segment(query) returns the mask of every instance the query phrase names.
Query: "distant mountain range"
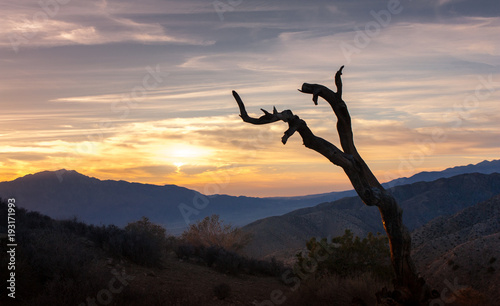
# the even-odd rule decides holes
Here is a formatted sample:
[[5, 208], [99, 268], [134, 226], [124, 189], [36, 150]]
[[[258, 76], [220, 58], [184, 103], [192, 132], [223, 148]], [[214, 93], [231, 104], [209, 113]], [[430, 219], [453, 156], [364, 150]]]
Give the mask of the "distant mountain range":
[[[358, 197], [349, 197], [307, 208], [299, 209], [281, 216], [271, 217], [259, 220], [247, 225], [242, 229], [253, 235], [253, 239], [246, 250], [248, 254], [260, 258], [275, 256], [281, 258], [289, 258], [305, 246], [305, 242], [312, 237], [329, 237], [342, 235], [347, 227], [357, 235], [363, 237], [369, 232], [384, 232], [379, 211], [376, 207], [369, 207], [363, 204]], [[422, 226], [434, 218], [442, 216], [449, 216], [463, 209], [474, 205], [500, 193], [500, 173], [488, 174], [472, 173], [459, 175], [449, 178], [443, 178], [430, 182], [421, 182], [394, 187], [389, 190], [394, 196], [403, 210], [403, 221], [409, 229], [413, 230]]]
[[[468, 173], [481, 173], [483, 174], [500, 173], [500, 160], [485, 161], [475, 164], [471, 164], [464, 166], [458, 166], [439, 171], [434, 171], [428, 172], [426, 171], [418, 173], [410, 177], [405, 177], [396, 179], [383, 183], [384, 188], [389, 188], [397, 186], [419, 182], [428, 182], [436, 180], [440, 178], [447, 178], [458, 175]], [[349, 191], [327, 193], [285, 198], [280, 198], [283, 199], [297, 200], [302, 199], [315, 199], [316, 203], [330, 202], [343, 197], [351, 196], [355, 196], [356, 192], [353, 190], [347, 190]]]
[[[158, 186], [149, 184], [131, 183], [123, 181], [101, 180], [83, 175], [75, 171], [67, 170], [47, 171], [25, 176], [8, 182], [0, 182], [0, 197], [5, 198], [15, 197], [19, 206], [30, 210], [37, 211], [57, 219], [77, 218], [89, 224], [113, 224], [121, 226], [146, 216], [156, 223], [162, 224], [172, 234], [179, 234], [192, 222], [213, 214], [219, 214], [222, 219], [235, 225], [243, 225], [259, 219], [273, 215], [280, 215], [299, 208], [307, 207], [319, 203], [314, 197], [297, 199], [237, 197], [225, 195], [216, 195], [206, 196], [196, 191], [173, 185]], [[329, 197], [338, 198], [344, 196], [343, 191]]]
[[469, 173], [481, 173], [483, 174], [500, 173], [500, 160], [496, 160], [488, 161], [485, 160], [477, 164], [471, 164], [464, 166], [459, 166], [446, 169], [442, 171], [425, 172], [421, 172], [414, 175], [408, 178], [399, 178], [383, 184], [386, 188], [405, 184], [409, 184], [423, 181], [427, 182], [436, 180], [440, 178], [446, 178], [462, 174]]
[[[57, 219], [77, 217], [81, 220], [91, 224], [114, 224], [122, 227], [129, 222], [137, 220], [142, 216], [147, 216], [154, 222], [164, 225], [171, 234], [178, 234], [186, 228], [189, 222], [193, 222], [211, 214], [219, 214], [224, 221], [240, 226], [266, 217], [282, 215], [301, 208], [310, 207], [319, 203], [329, 202], [355, 195], [354, 190], [297, 197], [285, 197], [263, 198], [221, 195], [206, 196], [196, 191], [173, 185], [162, 186], [92, 178], [70, 170], [61, 170], [57, 171], [46, 171], [26, 176], [10, 181], [0, 183], [0, 198], [15, 197], [19, 206], [45, 214]], [[472, 165], [447, 169], [441, 172], [431, 172], [418, 174], [409, 178], [395, 180], [386, 184], [396, 185], [416, 180], [425, 181], [435, 177], [448, 176], [452, 173], [461, 173], [476, 172], [483, 173], [500, 172], [500, 159]]]

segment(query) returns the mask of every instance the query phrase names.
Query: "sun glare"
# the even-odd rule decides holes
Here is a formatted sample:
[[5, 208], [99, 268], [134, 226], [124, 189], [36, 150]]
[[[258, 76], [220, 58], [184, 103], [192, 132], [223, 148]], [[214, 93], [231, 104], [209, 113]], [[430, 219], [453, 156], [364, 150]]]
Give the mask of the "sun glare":
[[189, 144], [184, 144], [180, 143], [171, 145], [158, 151], [160, 156], [159, 157], [160, 159], [172, 164], [178, 168], [188, 164], [206, 164], [212, 154], [211, 149], [203, 147]]

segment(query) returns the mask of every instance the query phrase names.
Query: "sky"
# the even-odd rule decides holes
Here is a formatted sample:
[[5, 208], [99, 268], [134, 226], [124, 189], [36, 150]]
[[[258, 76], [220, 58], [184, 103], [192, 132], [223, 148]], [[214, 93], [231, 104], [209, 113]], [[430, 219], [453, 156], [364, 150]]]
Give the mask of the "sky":
[[0, 182], [46, 170], [70, 169], [97, 178], [156, 184], [176, 184], [208, 194], [214, 193], [251, 196], [294, 196], [352, 189], [342, 170], [315, 152], [305, 148], [299, 135], [294, 135], [285, 146], [279, 141], [287, 126], [283, 121], [259, 127], [242, 122], [230, 91], [237, 90], [252, 116], [260, 116], [260, 109], [289, 109], [306, 121], [315, 134], [338, 145], [334, 115], [325, 101], [314, 106], [310, 96], [296, 91], [304, 82], [322, 84], [334, 89], [333, 75], [343, 64], [343, 97], [351, 114], [355, 143], [361, 155], [381, 182], [418, 173], [500, 158], [500, 5], [497, 0], [468, 1], [464, 0], [313, 1], [187, 0], [103, 1], [85, 0], [19, 0], [0, 2]]

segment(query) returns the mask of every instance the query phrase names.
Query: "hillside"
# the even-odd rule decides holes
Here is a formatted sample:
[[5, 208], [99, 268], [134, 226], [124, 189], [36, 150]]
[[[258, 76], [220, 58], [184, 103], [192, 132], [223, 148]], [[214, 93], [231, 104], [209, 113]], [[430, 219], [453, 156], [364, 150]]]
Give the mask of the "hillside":
[[496, 306], [500, 304], [500, 294], [498, 289], [500, 282], [500, 194], [490, 199], [456, 213], [452, 216], [436, 218], [424, 226], [414, 231], [413, 236], [413, 256], [419, 269], [427, 280], [432, 282], [435, 287], [443, 287], [443, 282], [450, 274], [457, 278], [457, 283], [463, 286], [469, 285], [478, 290], [487, 292], [487, 296], [494, 297]]
[[[329, 237], [342, 235], [345, 229], [349, 227], [357, 236], [364, 236], [369, 232], [384, 232], [377, 208], [365, 206], [358, 197], [352, 197], [297, 210], [282, 216], [262, 219], [247, 225], [242, 229], [254, 235], [254, 239], [247, 249], [248, 253], [256, 257], [265, 257], [276, 256], [280, 258], [290, 258], [300, 249], [304, 247], [306, 241], [313, 237]], [[496, 173], [488, 175], [475, 173], [461, 175], [450, 178], [445, 178], [430, 182], [420, 182], [408, 185], [398, 186], [390, 189], [404, 211], [403, 220], [410, 230], [420, 227], [436, 217], [451, 215], [465, 208], [476, 204], [500, 193], [500, 174]]]
[[[252, 268], [224, 273], [214, 265], [210, 266], [193, 258], [180, 257], [180, 242], [176, 237], [156, 236], [152, 230], [152, 225], [129, 229], [119, 229], [114, 226], [102, 227], [91, 226], [75, 221], [59, 221], [40, 214], [16, 208], [16, 237], [17, 241], [15, 268], [15, 300], [6, 294], [12, 292], [5, 286], [0, 287], [0, 305], [20, 305], [24, 306], [43, 305], [186, 305], [253, 305], [254, 300], [264, 301], [270, 298], [271, 291], [275, 289], [284, 291], [288, 289], [275, 275], [265, 274], [255, 267], [267, 267], [265, 263], [252, 262]], [[7, 232], [7, 204], [0, 201], [0, 234]], [[5, 255], [11, 248], [0, 235], [0, 251]], [[7, 280], [11, 271], [1, 268], [0, 277]], [[6, 267], [9, 260], [8, 256], [0, 256], [1, 267]], [[230, 267], [231, 261], [216, 261], [221, 267], [225, 264]], [[227, 290], [214, 290], [224, 283]], [[150, 261], [151, 257], [156, 257], [155, 261]], [[239, 264], [244, 264], [240, 257]]]
[[473, 240], [500, 232], [500, 194], [488, 200], [465, 209], [451, 216], [444, 216], [436, 218], [422, 227], [415, 230], [412, 234], [412, 242], [414, 251], [422, 265], [428, 265], [432, 259], [450, 249]]

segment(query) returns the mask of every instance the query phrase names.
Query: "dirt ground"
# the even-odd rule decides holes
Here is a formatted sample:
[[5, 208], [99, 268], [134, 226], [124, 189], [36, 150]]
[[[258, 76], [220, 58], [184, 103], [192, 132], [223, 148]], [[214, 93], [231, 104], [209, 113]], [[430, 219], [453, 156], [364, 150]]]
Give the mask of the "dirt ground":
[[[153, 304], [162, 305], [261, 305], [274, 305], [269, 302], [273, 299], [277, 301], [283, 301], [292, 292], [277, 277], [247, 275], [243, 274], [236, 276], [220, 273], [211, 268], [194, 263], [186, 262], [172, 257], [164, 262], [164, 267], [160, 269], [152, 269], [130, 264], [123, 266], [117, 265], [130, 279], [126, 288], [117, 298], [128, 305], [149, 305]], [[216, 297], [214, 288], [222, 283], [229, 285], [230, 293], [228, 297], [222, 300]], [[279, 295], [280, 290], [284, 295]]]

